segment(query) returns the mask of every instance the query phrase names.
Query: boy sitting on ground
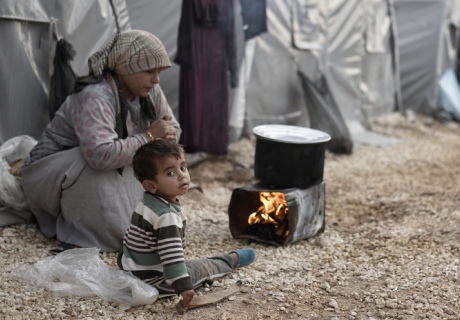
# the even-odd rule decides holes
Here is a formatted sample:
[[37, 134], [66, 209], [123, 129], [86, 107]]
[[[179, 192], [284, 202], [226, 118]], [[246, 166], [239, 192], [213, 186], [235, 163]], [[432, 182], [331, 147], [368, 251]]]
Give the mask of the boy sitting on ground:
[[145, 190], [143, 200], [139, 203], [131, 217], [131, 222], [124, 237], [123, 248], [118, 257], [118, 265], [123, 270], [129, 271], [135, 276], [157, 288], [160, 294], [169, 294], [176, 293], [182, 295], [182, 307], [187, 308], [194, 295], [194, 289], [206, 282], [220, 278], [237, 268], [247, 266], [255, 260], [256, 254], [252, 248], [239, 249], [223, 255], [201, 259], [185, 260], [184, 250], [186, 246], [186, 239], [185, 235], [186, 219], [181, 210], [181, 206], [177, 197], [187, 193], [190, 183], [190, 179], [183, 147], [175, 142], [166, 140], [154, 140], [140, 147], [135, 154], [133, 160], [133, 168], [135, 176], [141, 183]]

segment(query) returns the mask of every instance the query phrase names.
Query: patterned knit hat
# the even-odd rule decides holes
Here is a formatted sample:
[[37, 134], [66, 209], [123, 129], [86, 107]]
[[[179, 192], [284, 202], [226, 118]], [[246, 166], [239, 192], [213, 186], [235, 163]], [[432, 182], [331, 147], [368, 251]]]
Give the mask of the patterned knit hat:
[[88, 60], [89, 71], [97, 77], [101, 75], [105, 69], [112, 70], [121, 75], [126, 75], [157, 68], [161, 68], [165, 69], [171, 67], [171, 63], [167, 53], [161, 41], [153, 35], [145, 31], [137, 30], [130, 30], [119, 34], [110, 42], [92, 55]]

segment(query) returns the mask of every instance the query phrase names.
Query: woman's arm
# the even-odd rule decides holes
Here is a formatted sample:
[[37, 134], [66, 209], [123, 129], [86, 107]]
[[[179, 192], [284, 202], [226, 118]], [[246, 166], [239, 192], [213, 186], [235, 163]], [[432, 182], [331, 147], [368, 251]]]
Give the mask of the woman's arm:
[[76, 104], [73, 111], [74, 123], [74, 128], [77, 135], [82, 153], [89, 166], [96, 170], [104, 171], [119, 168], [132, 163], [132, 158], [135, 152], [145, 141], [140, 134], [124, 139], [119, 139], [115, 127], [116, 116], [115, 97], [107, 83], [87, 86], [76, 98]]

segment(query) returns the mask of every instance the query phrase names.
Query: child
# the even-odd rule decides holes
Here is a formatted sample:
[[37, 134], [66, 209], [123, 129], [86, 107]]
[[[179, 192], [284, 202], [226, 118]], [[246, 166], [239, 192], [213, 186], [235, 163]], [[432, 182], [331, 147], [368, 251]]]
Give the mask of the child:
[[173, 141], [163, 140], [155, 140], [140, 147], [136, 152], [133, 159], [133, 168], [135, 176], [141, 183], [145, 190], [142, 202], [138, 204], [131, 218], [131, 223], [124, 237], [123, 248], [118, 257], [118, 264], [121, 269], [129, 271], [134, 275], [157, 288], [160, 294], [177, 293], [182, 296], [182, 307], [187, 308], [194, 295], [194, 289], [207, 281], [219, 278], [231, 272], [236, 268], [247, 266], [255, 260], [256, 254], [252, 248], [243, 248], [223, 255], [203, 259], [185, 260], [184, 251], [186, 244], [185, 230], [186, 220], [177, 197], [187, 193], [190, 182], [190, 178], [182, 146]]

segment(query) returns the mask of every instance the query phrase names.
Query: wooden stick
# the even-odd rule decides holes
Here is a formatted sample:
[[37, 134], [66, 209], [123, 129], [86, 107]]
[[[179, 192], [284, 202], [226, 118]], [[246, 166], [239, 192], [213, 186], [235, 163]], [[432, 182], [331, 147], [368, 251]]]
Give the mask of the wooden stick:
[[238, 292], [241, 288], [242, 282], [238, 281], [233, 285], [226, 289], [215, 292], [209, 293], [205, 295], [198, 296], [194, 296], [187, 308], [183, 308], [181, 299], [176, 305], [176, 310], [180, 315], [184, 314], [186, 310], [195, 308], [205, 306], [211, 305], [221, 301], [230, 296]]

